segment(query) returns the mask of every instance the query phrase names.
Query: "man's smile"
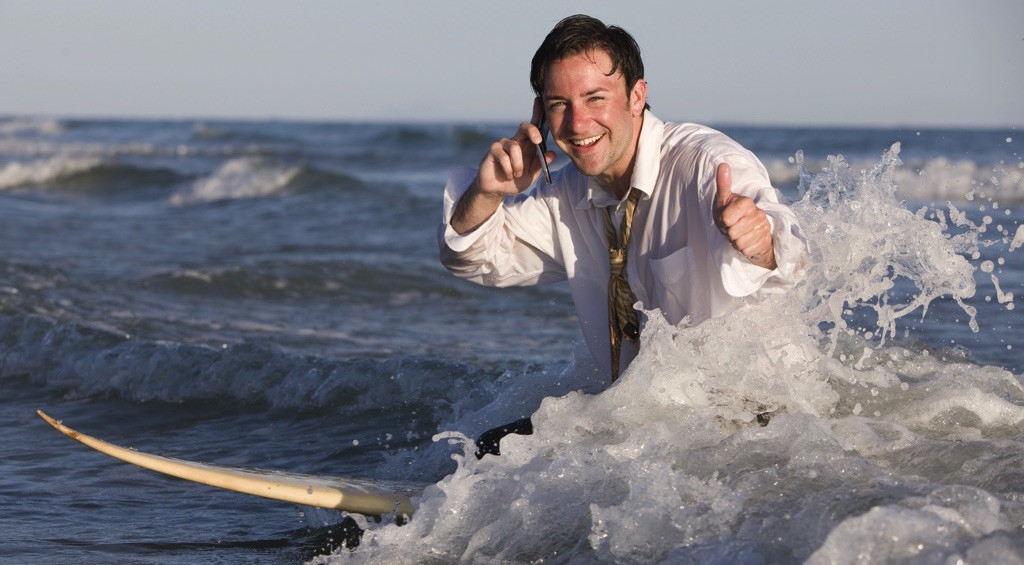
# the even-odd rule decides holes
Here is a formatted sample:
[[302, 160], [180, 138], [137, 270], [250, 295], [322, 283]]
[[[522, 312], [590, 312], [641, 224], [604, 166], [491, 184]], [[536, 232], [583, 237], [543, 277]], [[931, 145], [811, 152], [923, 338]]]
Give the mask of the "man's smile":
[[605, 134], [602, 133], [595, 136], [582, 139], [574, 140], [568, 140], [572, 145], [576, 147], [586, 147], [590, 146], [594, 144], [602, 138]]

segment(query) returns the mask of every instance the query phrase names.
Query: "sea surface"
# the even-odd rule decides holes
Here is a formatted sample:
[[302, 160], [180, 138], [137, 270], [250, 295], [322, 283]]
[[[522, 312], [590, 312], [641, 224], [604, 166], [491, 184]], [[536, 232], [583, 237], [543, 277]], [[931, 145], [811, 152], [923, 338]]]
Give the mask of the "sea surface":
[[[449, 276], [436, 259], [442, 188], [452, 166], [477, 163], [492, 140], [514, 132], [515, 124], [392, 124], [265, 121], [149, 121], [0, 117], [0, 563], [331, 563], [340, 562], [895, 563], [1022, 563], [1024, 551], [1024, 133], [1014, 128], [981, 130], [719, 127], [759, 155], [807, 233], [813, 251], [804, 283], [785, 295], [749, 300], [734, 312], [696, 327], [672, 327], [651, 311], [640, 356], [614, 386], [596, 371], [583, 343], [565, 285], [503, 290], [481, 288]], [[115, 461], [67, 439], [34, 414], [38, 408], [87, 434], [149, 452], [213, 463], [426, 484], [409, 524], [354, 518], [365, 532], [358, 548], [340, 547], [342, 515], [185, 483]], [[502, 457], [473, 458], [470, 438], [491, 427], [531, 414], [537, 433], [505, 440]], [[756, 424], [755, 413], [773, 412], [767, 427]]]

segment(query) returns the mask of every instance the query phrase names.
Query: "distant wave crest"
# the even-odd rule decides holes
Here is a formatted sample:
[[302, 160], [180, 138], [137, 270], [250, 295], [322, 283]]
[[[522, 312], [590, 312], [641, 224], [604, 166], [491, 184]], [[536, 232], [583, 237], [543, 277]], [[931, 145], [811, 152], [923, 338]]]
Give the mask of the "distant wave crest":
[[0, 168], [0, 189], [9, 189], [44, 185], [53, 183], [96, 168], [103, 164], [103, 160], [97, 157], [70, 157], [56, 156], [47, 159], [25, 162], [11, 162]]
[[10, 119], [0, 119], [0, 136], [7, 137], [19, 135], [57, 135], [64, 132], [65, 128], [63, 124], [58, 120], [50, 118], [12, 118]]
[[210, 175], [199, 179], [175, 193], [170, 199], [171, 205], [181, 205], [228, 200], [257, 198], [327, 187], [354, 186], [360, 184], [357, 179], [343, 174], [325, 171], [303, 164], [289, 164], [279, 163], [260, 157], [246, 157], [232, 159], [224, 163]]
[[176, 172], [163, 168], [148, 168], [119, 162], [96, 156], [77, 156], [57, 155], [48, 158], [28, 161], [14, 161], [0, 167], [0, 190], [40, 188], [72, 191], [76, 193], [115, 194], [125, 191], [132, 192], [146, 187], [174, 185], [181, 182], [184, 177]]

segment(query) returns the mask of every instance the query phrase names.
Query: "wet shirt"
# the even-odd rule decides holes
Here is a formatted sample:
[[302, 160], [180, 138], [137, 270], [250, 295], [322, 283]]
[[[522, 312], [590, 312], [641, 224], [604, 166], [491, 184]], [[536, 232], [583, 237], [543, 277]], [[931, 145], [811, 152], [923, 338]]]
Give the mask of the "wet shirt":
[[[630, 189], [642, 192], [635, 214], [626, 270], [628, 282], [643, 310], [659, 309], [669, 323], [697, 323], [728, 311], [740, 298], [757, 293], [782, 291], [799, 281], [807, 253], [807, 243], [792, 211], [781, 203], [763, 165], [751, 152], [720, 132], [702, 125], [664, 123], [646, 110], [641, 131]], [[620, 225], [626, 198], [618, 199], [597, 181], [580, 173], [571, 163], [552, 174], [551, 186], [542, 182], [515, 197], [509, 197], [483, 225], [461, 236], [448, 225], [458, 202], [477, 174], [476, 169], [458, 168], [451, 173], [444, 194], [443, 221], [438, 233], [442, 263], [455, 275], [490, 287], [520, 286], [568, 280], [585, 340], [598, 365], [609, 369], [607, 284], [610, 273], [603, 207], [612, 206], [615, 226]], [[717, 166], [724, 162], [731, 166], [733, 192], [753, 199], [769, 216], [778, 268], [771, 270], [754, 265], [734, 248], [719, 231], [712, 218]], [[623, 368], [635, 357], [638, 345], [624, 342], [621, 363]]]

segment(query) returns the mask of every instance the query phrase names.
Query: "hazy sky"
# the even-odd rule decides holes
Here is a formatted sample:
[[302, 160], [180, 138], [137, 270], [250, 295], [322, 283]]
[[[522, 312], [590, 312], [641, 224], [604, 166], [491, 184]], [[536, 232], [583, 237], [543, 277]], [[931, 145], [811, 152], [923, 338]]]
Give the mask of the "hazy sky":
[[590, 2], [372, 1], [102, 1], [0, 0], [0, 114], [75, 116], [305, 118], [341, 120], [517, 121], [528, 117], [533, 96], [528, 83], [529, 61], [543, 37], [561, 17], [583, 11], [631, 31], [643, 48], [652, 107], [664, 119], [727, 123], [833, 125], [1024, 125], [1024, 0], [924, 0], [655, 2]]

